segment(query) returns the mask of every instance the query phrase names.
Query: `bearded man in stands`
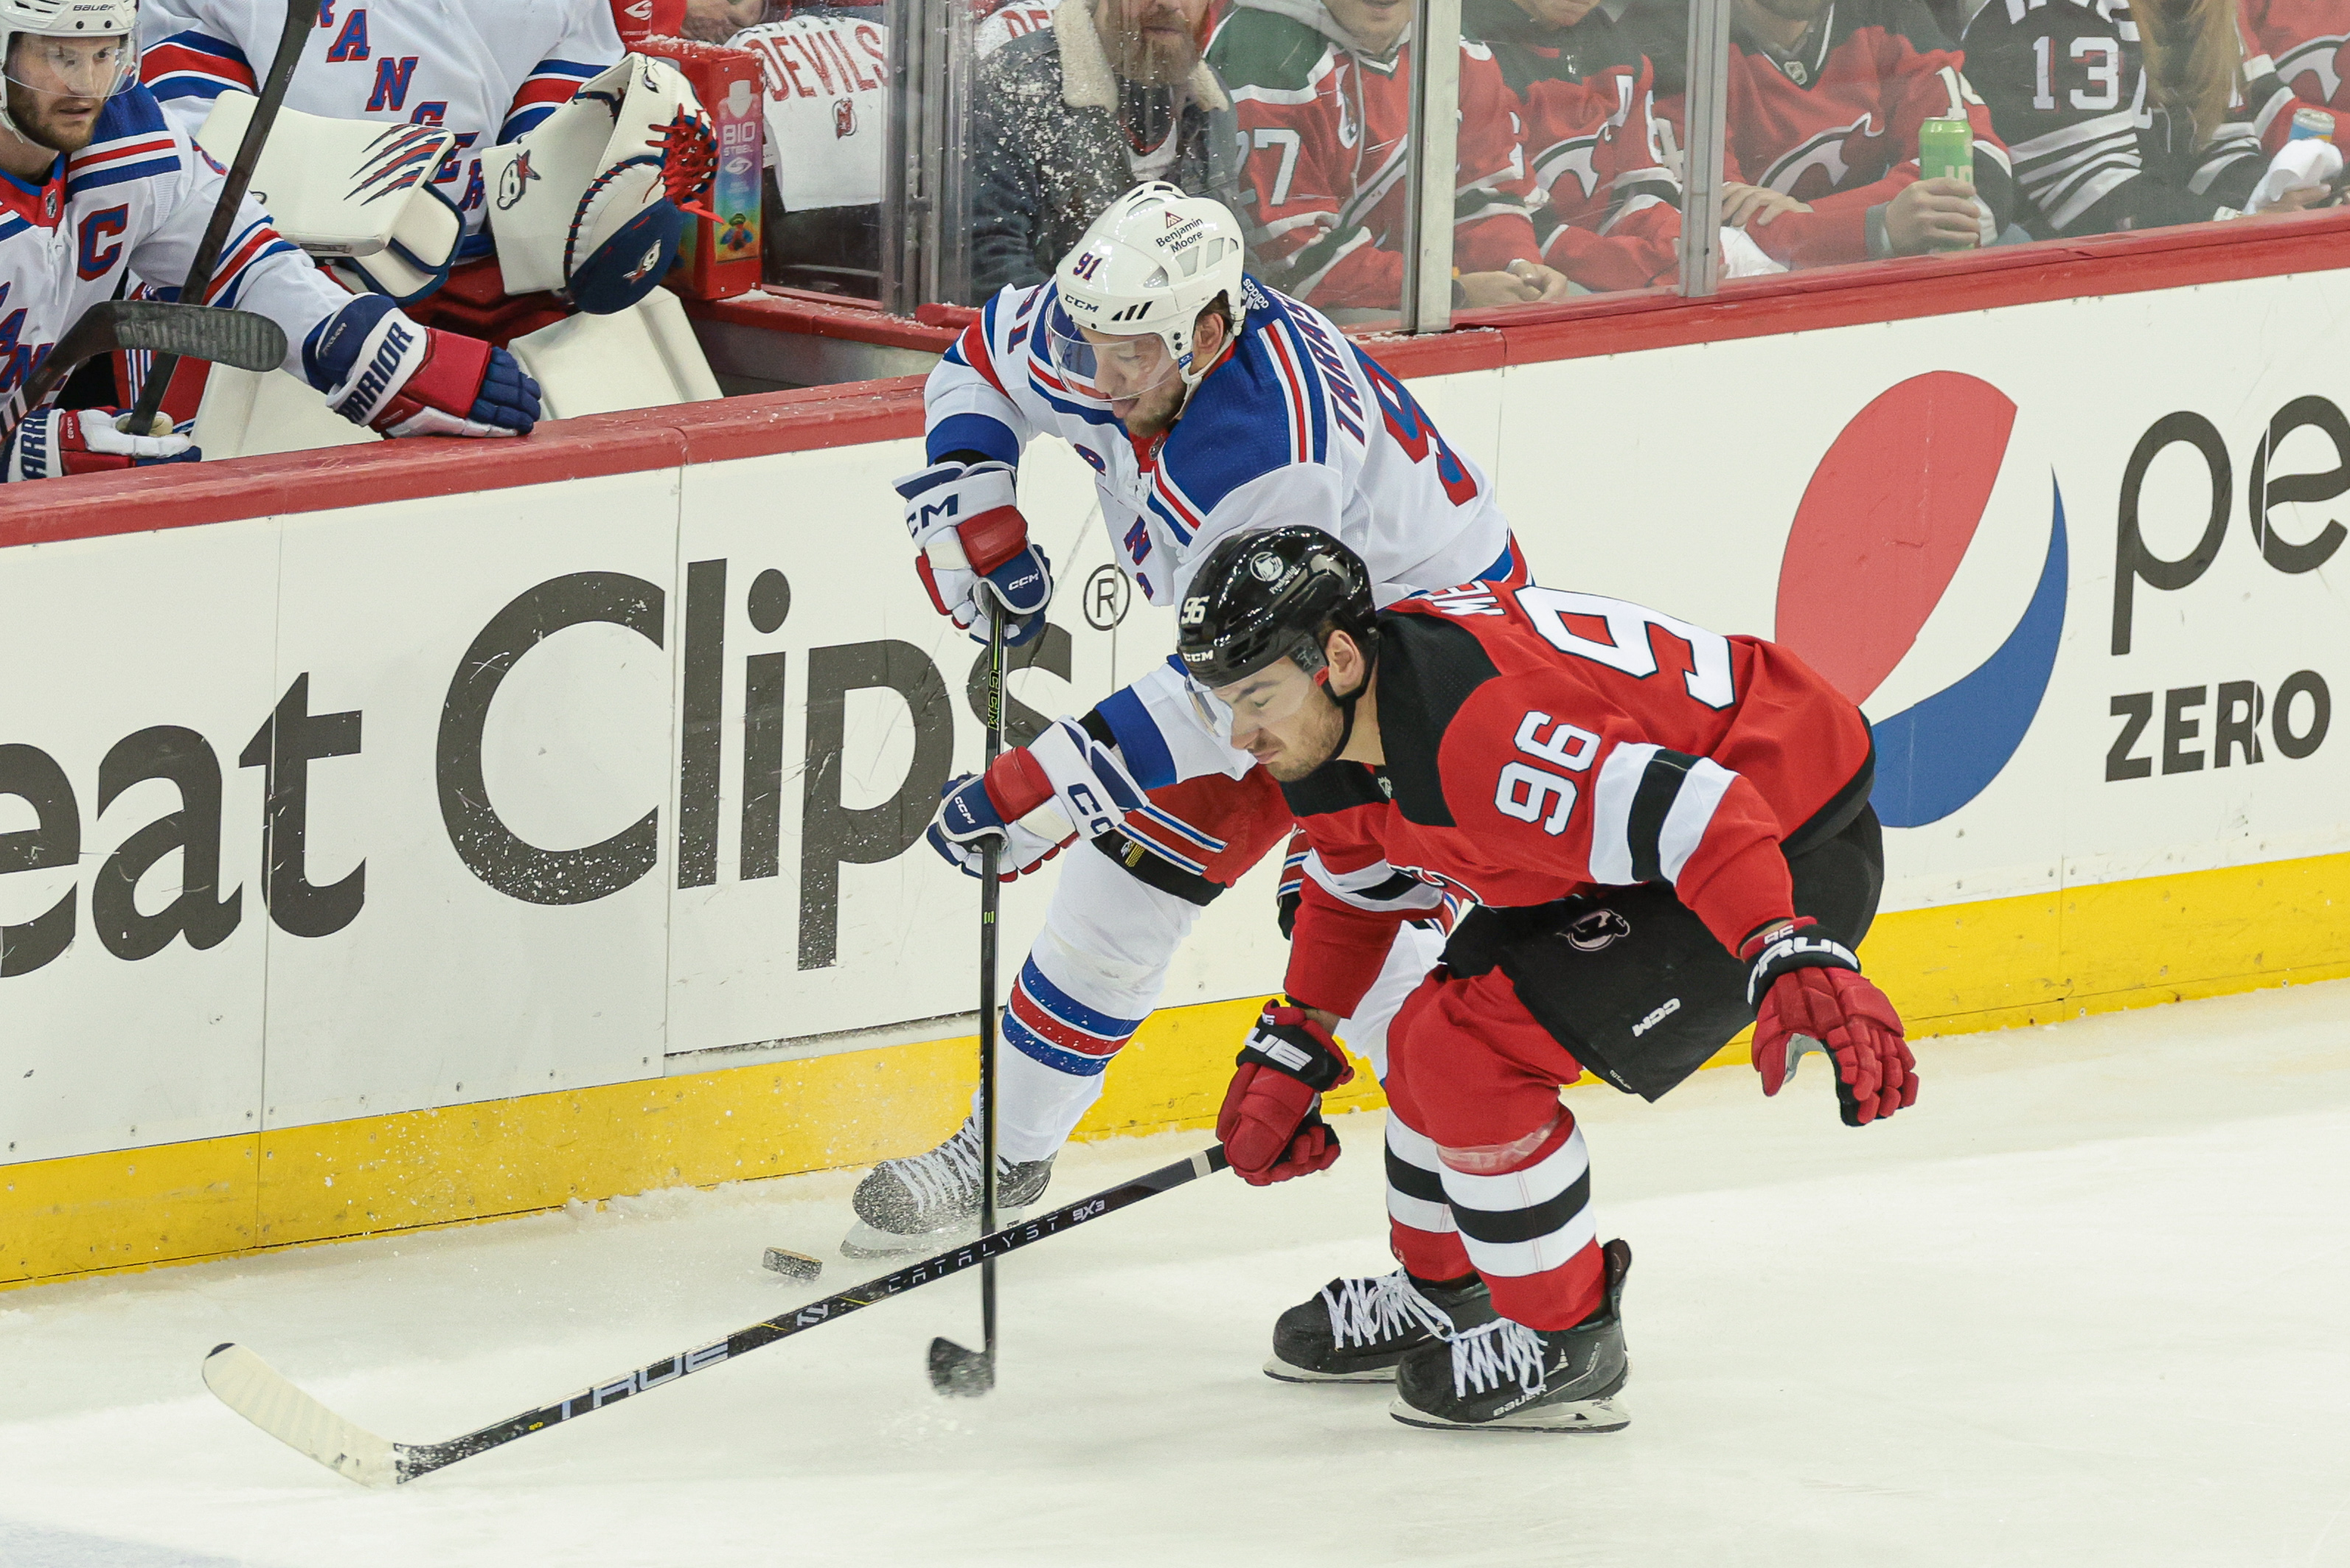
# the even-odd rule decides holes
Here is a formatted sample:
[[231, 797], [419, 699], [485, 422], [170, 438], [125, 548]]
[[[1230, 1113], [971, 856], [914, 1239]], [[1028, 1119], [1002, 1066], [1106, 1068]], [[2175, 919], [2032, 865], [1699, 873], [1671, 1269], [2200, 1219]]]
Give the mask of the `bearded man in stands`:
[[973, 161], [972, 287], [978, 295], [1045, 282], [1059, 260], [1113, 201], [1138, 183], [1159, 180], [1232, 205], [1240, 191], [1239, 129], [1225, 88], [1201, 57], [1211, 0], [1068, 0], [1055, 10], [1049, 26], [1014, 39], [986, 57], [974, 96], [971, 155]]

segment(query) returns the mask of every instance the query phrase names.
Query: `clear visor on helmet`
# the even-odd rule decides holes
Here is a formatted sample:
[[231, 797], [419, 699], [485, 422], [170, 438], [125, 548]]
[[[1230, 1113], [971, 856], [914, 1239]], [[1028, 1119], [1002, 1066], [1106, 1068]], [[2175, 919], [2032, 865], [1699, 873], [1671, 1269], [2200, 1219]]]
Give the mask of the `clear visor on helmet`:
[[1223, 721], [1219, 732], [1234, 744], [1243, 744], [1254, 732], [1277, 725], [1297, 714], [1320, 682], [1286, 656], [1253, 674], [1228, 685], [1210, 689], [1199, 701], [1204, 716]]
[[18, 33], [11, 40], [5, 55], [5, 74], [10, 84], [54, 98], [105, 99], [124, 89], [137, 78], [138, 55], [131, 38], [121, 35], [97, 36], [52, 36]]
[[1112, 402], [1136, 398], [1179, 379], [1179, 366], [1163, 339], [1152, 332], [1128, 337], [1097, 336], [1091, 337], [1064, 318], [1055, 318], [1047, 331], [1048, 349], [1055, 370], [1072, 392]]

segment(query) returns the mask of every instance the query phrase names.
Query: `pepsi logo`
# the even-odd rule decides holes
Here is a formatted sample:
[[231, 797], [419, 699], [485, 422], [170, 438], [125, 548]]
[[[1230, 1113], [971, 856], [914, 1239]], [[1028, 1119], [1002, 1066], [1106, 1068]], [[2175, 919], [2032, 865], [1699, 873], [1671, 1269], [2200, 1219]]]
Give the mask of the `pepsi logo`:
[[2017, 410], [1997, 388], [1975, 377], [1940, 370], [1911, 378], [1880, 394], [1851, 419], [1822, 458], [1802, 499], [1783, 556], [1777, 592], [1775, 639], [1796, 652], [1856, 703], [1867, 703], [1911, 654], [1970, 557], [1981, 552], [2022, 606], [1995, 647], [1970, 668], [1958, 666], [1929, 694], [1873, 723], [1877, 755], [1873, 805], [1887, 826], [1913, 827], [1940, 821], [1975, 799], [2011, 762], [2038, 714], [2054, 668], [2066, 608], [2068, 551], [2062, 489], [2050, 471], [2044, 542], [2035, 560], [2012, 549], [2012, 539], [1981, 536], [1997, 490], [2005, 504], [2029, 504], [2037, 539], [2037, 479], [2022, 472], [2007, 476]]

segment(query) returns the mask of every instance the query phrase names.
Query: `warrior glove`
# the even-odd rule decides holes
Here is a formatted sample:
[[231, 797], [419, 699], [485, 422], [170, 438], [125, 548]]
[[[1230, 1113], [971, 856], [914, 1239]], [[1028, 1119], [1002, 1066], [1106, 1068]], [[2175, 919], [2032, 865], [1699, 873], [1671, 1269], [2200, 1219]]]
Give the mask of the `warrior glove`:
[[1835, 1062], [1843, 1121], [1858, 1127], [1915, 1103], [1919, 1086], [1913, 1056], [1903, 1037], [1903, 1024], [1888, 998], [1861, 974], [1856, 956], [1842, 945], [1812, 932], [1817, 922], [1800, 918], [1773, 923], [1746, 939], [1738, 956], [1751, 966], [1748, 997], [1759, 1012], [1751, 1054], [1766, 1096], [1774, 1096], [1793, 1075], [1802, 1053], [1824, 1049]]
[[411, 320], [383, 296], [360, 296], [314, 329], [302, 352], [306, 375], [338, 414], [388, 436], [445, 435], [499, 437], [529, 433], [541, 415], [540, 389], [506, 350], [462, 335], [428, 328]]
[[1236, 1060], [1236, 1069], [1220, 1111], [1216, 1130], [1233, 1170], [1251, 1185], [1263, 1186], [1327, 1168], [1342, 1152], [1336, 1134], [1320, 1116], [1321, 1095], [1352, 1079], [1354, 1071], [1326, 1029], [1301, 1008], [1280, 1000], [1268, 1001]]
[[907, 526], [917, 549], [917, 570], [938, 611], [977, 639], [985, 639], [987, 618], [999, 613], [1006, 618], [1005, 641], [1018, 647], [1041, 633], [1054, 585], [1045, 552], [1029, 541], [1026, 521], [1016, 506], [1014, 469], [1005, 462], [947, 461], [898, 480], [896, 486], [905, 503]]
[[160, 463], [199, 461], [202, 455], [185, 433], [138, 436], [123, 433], [115, 423], [122, 410], [109, 409], [68, 410], [47, 408], [31, 412], [8, 437], [5, 455], [5, 478], [7, 482], [54, 477], [64, 474], [114, 472]]

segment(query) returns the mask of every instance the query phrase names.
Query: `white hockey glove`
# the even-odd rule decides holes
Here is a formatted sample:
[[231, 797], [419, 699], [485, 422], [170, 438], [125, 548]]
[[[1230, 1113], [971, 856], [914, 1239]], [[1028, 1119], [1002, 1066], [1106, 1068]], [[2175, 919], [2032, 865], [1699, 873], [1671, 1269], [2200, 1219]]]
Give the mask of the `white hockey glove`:
[[927, 837], [940, 856], [973, 876], [980, 875], [978, 857], [988, 836], [1006, 838], [1005, 874], [1018, 876], [1081, 836], [1090, 839], [1117, 827], [1145, 798], [1113, 750], [1098, 743], [1076, 722], [1062, 718], [1028, 746], [1003, 753], [983, 776], [969, 776], [950, 784]]
[[1007, 616], [1006, 641], [1016, 647], [1041, 632], [1054, 586], [1044, 552], [1029, 541], [1026, 521], [1016, 506], [1015, 474], [1010, 465], [994, 460], [971, 464], [950, 459], [895, 482], [905, 505], [907, 526], [918, 551], [917, 569], [938, 610], [976, 639], [984, 639], [987, 616], [1000, 612]]
[[[935, 852], [967, 876], [977, 878], [984, 877], [984, 852], [991, 838], [1003, 843], [997, 879], [1007, 882], [1039, 867], [1075, 840], [1075, 835], [1050, 800], [1027, 815], [1006, 823], [990, 793], [989, 778], [967, 774], [950, 782], [941, 792], [941, 805], [925, 836]], [[999, 759], [997, 769], [1002, 769], [1008, 759]]]
[[120, 431], [115, 422], [120, 411], [109, 408], [70, 410], [49, 408], [34, 411], [10, 434], [5, 450], [5, 482], [47, 478], [70, 473], [113, 472], [156, 463], [199, 461], [202, 453], [192, 446], [191, 435], [176, 431], [160, 436], [134, 436]]

